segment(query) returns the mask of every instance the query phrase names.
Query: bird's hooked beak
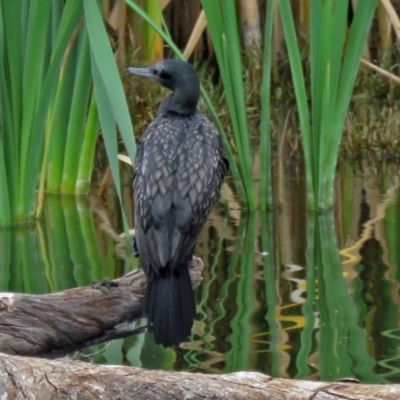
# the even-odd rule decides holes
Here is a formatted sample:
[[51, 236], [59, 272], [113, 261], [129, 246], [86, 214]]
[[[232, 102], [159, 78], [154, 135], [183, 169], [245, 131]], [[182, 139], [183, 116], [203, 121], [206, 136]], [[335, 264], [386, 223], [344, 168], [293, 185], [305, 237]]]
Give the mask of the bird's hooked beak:
[[128, 68], [127, 69], [127, 73], [132, 74], [143, 76], [151, 79], [154, 80], [154, 75], [151, 73], [149, 68], [138, 68], [130, 67]]

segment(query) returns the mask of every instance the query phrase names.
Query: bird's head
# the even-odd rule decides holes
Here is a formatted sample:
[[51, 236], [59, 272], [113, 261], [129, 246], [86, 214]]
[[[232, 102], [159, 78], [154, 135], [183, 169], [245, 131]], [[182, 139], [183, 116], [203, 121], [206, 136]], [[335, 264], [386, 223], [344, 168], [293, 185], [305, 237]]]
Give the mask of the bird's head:
[[173, 91], [174, 95], [167, 98], [160, 112], [173, 111], [182, 114], [191, 114], [195, 112], [200, 92], [200, 86], [198, 77], [193, 67], [188, 63], [180, 60], [168, 59], [156, 63], [146, 68], [141, 68], [129, 67], [127, 70], [128, 73], [146, 77]]

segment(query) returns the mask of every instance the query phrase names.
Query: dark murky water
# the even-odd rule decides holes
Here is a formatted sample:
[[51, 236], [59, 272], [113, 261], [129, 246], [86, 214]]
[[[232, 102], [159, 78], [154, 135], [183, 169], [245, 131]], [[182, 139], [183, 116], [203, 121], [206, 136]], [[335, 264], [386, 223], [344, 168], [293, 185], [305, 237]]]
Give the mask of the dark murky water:
[[[292, 167], [291, 178], [277, 182], [275, 192], [284, 205], [281, 209], [269, 212], [241, 212], [229, 187], [224, 191], [230, 206], [218, 205], [201, 235], [196, 253], [205, 263], [203, 282], [195, 292], [198, 314], [190, 339], [175, 351], [155, 345], [150, 335], [145, 334], [85, 349], [78, 357], [88, 361], [113, 364], [125, 364], [143, 367], [219, 373], [243, 370], [259, 371], [279, 377], [330, 380], [346, 377], [354, 377], [364, 382], [400, 382], [400, 218], [399, 179], [395, 175], [397, 168], [381, 170], [344, 166], [336, 188], [337, 197], [335, 209], [324, 214], [306, 212], [304, 181], [297, 177], [296, 167]], [[43, 293], [62, 290], [106, 277], [113, 278], [139, 266], [119, 236], [122, 224], [117, 201], [112, 195], [105, 200], [95, 197], [49, 197], [46, 203], [45, 220], [29, 228], [0, 229], [0, 283], [2, 291]], [[132, 217], [129, 185], [124, 192], [124, 204], [129, 221]]]

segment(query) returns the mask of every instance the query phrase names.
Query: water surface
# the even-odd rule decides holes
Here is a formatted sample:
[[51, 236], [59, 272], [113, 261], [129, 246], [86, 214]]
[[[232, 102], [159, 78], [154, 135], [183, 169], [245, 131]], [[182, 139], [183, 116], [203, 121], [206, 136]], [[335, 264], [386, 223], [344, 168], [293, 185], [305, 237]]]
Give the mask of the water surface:
[[[145, 334], [92, 347], [73, 356], [91, 362], [132, 365], [141, 367], [217, 373], [247, 370], [263, 372], [277, 377], [322, 380], [334, 380], [345, 377], [353, 377], [371, 383], [400, 382], [400, 218], [399, 179], [394, 173], [398, 167], [374, 168], [347, 164], [341, 167], [336, 186], [336, 200], [334, 209], [325, 213], [308, 212], [304, 201], [305, 193], [300, 166], [290, 166], [290, 177], [276, 180], [275, 191], [280, 207], [272, 211], [242, 212], [229, 186], [225, 190], [225, 201], [218, 204], [201, 234], [196, 251], [205, 264], [203, 281], [195, 293], [198, 312], [191, 337], [176, 350], [166, 349], [154, 344], [151, 335]], [[139, 266], [121, 237], [122, 221], [116, 198], [47, 196], [44, 220], [32, 226], [0, 229], [0, 290], [31, 293], [47, 293], [84, 285], [104, 277], [115, 278]], [[124, 189], [124, 207], [130, 221], [132, 208], [130, 185]]]

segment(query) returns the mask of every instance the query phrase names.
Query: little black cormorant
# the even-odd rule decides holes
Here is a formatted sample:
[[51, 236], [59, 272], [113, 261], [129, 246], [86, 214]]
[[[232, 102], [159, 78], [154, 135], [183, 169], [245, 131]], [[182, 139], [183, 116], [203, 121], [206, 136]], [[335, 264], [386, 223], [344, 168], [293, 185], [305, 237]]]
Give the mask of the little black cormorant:
[[135, 204], [134, 219], [135, 235], [133, 247], [138, 251], [142, 267], [148, 277], [148, 282], [144, 302], [143, 311], [148, 320], [148, 330], [153, 333], [155, 342], [166, 347], [180, 344], [190, 333], [196, 313], [194, 298], [187, 264], [192, 258], [197, 239], [215, 202], [217, 201], [228, 165], [224, 152], [222, 141], [216, 129], [207, 117], [197, 110], [200, 90], [199, 80], [193, 67], [188, 63], [177, 60], [164, 60], [146, 68], [128, 68], [129, 73], [145, 76], [171, 90], [171, 94], [163, 100], [154, 119], [143, 134], [138, 147], [134, 173], [134, 196]]

